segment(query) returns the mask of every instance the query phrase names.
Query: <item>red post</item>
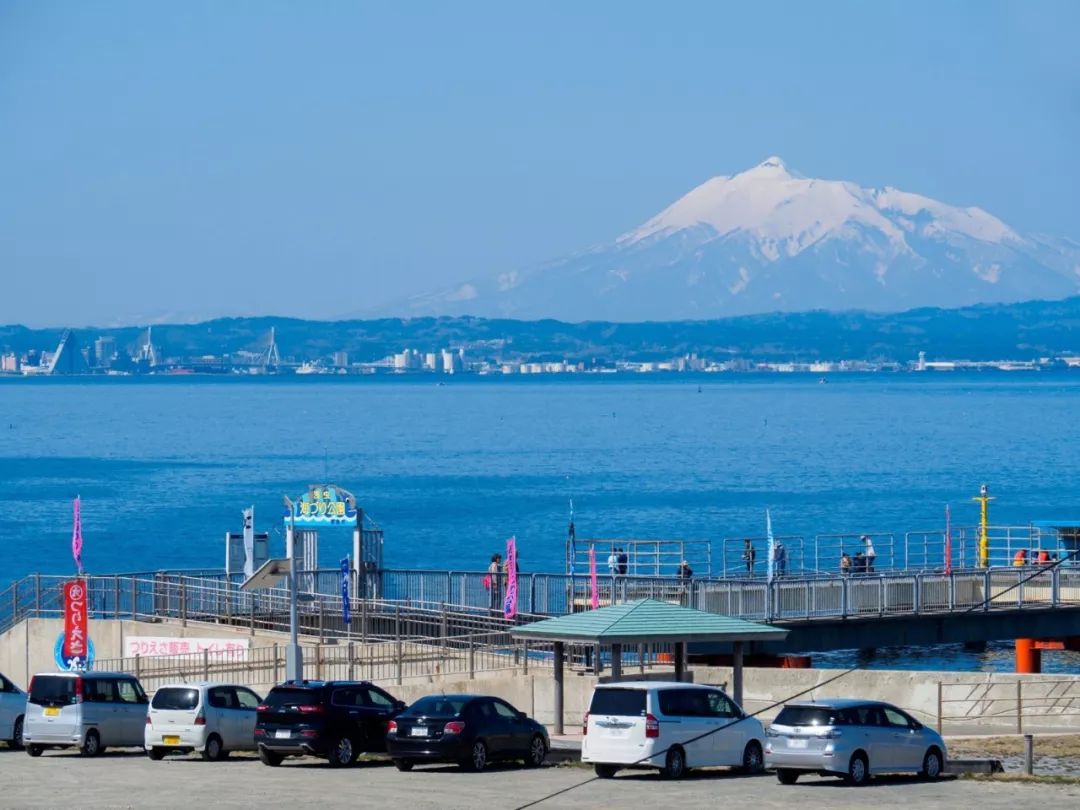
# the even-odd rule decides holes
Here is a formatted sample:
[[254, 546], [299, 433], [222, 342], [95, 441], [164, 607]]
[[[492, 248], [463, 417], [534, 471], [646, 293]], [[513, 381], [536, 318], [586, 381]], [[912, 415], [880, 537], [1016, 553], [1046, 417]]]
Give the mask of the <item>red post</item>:
[[1041, 650], [1037, 648], [1035, 640], [1030, 638], [1015, 639], [1015, 672], [1025, 674], [1036, 674], [1041, 673]]

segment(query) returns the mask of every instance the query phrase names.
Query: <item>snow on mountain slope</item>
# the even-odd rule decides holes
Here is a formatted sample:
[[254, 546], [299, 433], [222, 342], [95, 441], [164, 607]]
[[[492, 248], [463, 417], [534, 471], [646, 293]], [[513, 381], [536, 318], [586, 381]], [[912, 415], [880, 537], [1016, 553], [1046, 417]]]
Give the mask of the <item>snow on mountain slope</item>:
[[471, 281], [441, 292], [411, 299], [402, 308], [409, 314], [463, 314], [524, 318], [651, 320], [718, 317], [775, 310], [836, 309], [898, 310], [915, 306], [950, 306], [1068, 296], [1080, 291], [1080, 246], [1065, 240], [1023, 236], [979, 207], [961, 208], [893, 188], [865, 189], [849, 182], [807, 178], [789, 170], [780, 158], [772, 157], [746, 172], [709, 179], [639, 227], [602, 246], [534, 268]]

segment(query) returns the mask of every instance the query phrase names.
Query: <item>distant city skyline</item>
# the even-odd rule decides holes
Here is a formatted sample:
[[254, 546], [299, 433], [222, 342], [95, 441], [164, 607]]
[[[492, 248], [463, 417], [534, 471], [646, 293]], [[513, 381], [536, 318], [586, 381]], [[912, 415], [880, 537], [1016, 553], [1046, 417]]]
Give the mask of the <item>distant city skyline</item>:
[[264, 314], [327, 319], [371, 312], [373, 307], [480, 276], [518, 270], [613, 239], [710, 177], [741, 171], [775, 153], [809, 175], [910, 190], [958, 206], [978, 206], [1019, 230], [1080, 240], [1080, 56], [1072, 41], [1080, 13], [1076, 3], [702, 3], [398, 4], [321, 3], [316, 8], [278, 2], [151, 4], [105, 0], [91, 5], [18, 0], [0, 6], [0, 323], [79, 327]]

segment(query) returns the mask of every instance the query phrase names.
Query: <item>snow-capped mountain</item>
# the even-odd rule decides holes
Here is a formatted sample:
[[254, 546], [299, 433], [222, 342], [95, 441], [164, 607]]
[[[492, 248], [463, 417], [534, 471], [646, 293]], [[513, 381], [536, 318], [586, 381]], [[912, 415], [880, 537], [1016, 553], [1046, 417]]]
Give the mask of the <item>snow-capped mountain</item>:
[[1066, 297], [1080, 292], [1080, 244], [1020, 233], [980, 208], [960, 208], [893, 188], [867, 189], [849, 182], [806, 178], [789, 170], [780, 158], [772, 157], [746, 172], [710, 179], [637, 228], [604, 245], [544, 265], [469, 282], [441, 292], [410, 299], [403, 308], [413, 315], [467, 314], [494, 317], [632, 321], [711, 318], [771, 311], [866, 309], [888, 311], [923, 306], [955, 307], [972, 304]]

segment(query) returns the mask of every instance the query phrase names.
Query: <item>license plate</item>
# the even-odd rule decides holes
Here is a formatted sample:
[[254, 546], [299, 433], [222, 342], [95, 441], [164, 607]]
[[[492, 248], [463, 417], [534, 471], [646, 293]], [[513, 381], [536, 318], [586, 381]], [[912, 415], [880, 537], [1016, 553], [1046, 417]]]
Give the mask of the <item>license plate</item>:
[[428, 731], [427, 727], [413, 727], [410, 732], [410, 736], [417, 737], [424, 737], [428, 736]]
[[275, 733], [275, 738], [281, 739], [284, 738], [291, 738], [291, 731], [287, 730], [277, 730]]
[[49, 717], [56, 717], [60, 715], [60, 707], [44, 707], [44, 716]]
[[788, 740], [788, 747], [795, 749], [803, 749], [807, 748], [807, 740], [800, 738], [792, 738]]
[[163, 745], [180, 745], [180, 736], [163, 736]]

